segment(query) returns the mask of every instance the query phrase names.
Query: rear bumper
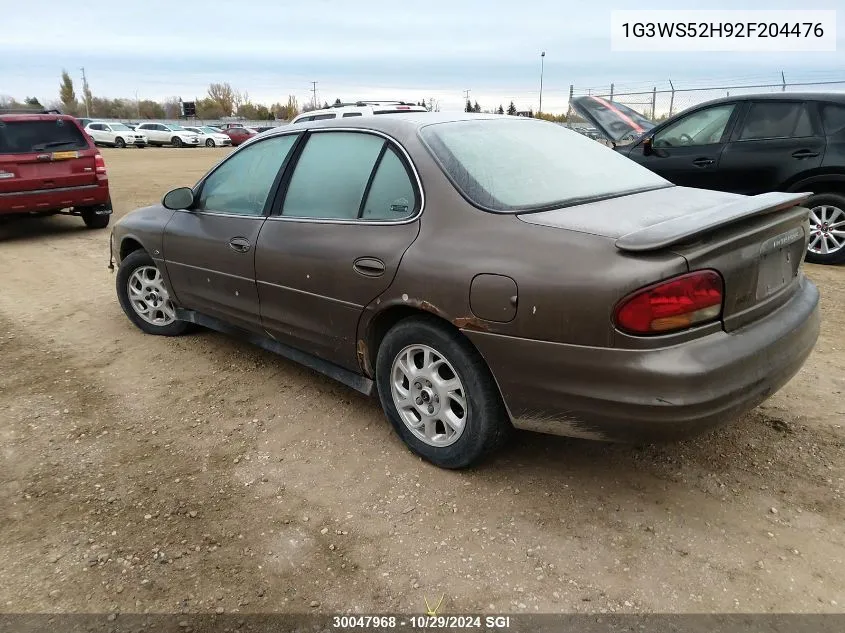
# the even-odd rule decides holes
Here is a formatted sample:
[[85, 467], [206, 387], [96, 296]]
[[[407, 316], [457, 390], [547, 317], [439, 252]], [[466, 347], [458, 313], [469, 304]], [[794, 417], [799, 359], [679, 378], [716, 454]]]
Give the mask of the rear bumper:
[[729, 421], [750, 410], [775, 393], [797, 373], [813, 349], [819, 334], [818, 289], [803, 276], [797, 293], [791, 300], [766, 317], [730, 333], [721, 331], [673, 347], [645, 350], [596, 348], [520, 339], [472, 331], [465, 332], [488, 362], [517, 428], [554, 434], [604, 440], [632, 442], [671, 440], [691, 436]]
[[110, 210], [111, 206], [108, 186], [98, 184], [82, 187], [73, 187], [44, 190], [7, 193], [0, 194], [0, 215], [11, 215], [55, 211], [73, 207], [87, 207], [107, 205]]

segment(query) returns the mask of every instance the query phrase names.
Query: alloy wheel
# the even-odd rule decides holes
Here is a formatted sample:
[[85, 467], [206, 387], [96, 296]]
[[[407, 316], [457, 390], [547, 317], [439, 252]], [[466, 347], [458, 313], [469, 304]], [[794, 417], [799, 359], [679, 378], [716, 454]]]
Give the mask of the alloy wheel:
[[810, 209], [810, 241], [808, 249], [811, 253], [823, 255], [836, 253], [845, 247], [845, 210], [831, 205], [821, 205]]
[[155, 266], [141, 266], [132, 272], [127, 283], [127, 292], [130, 303], [136, 314], [146, 322], [156, 326], [168, 326], [176, 320], [175, 309], [163, 282], [161, 274]]
[[434, 349], [426, 345], [417, 344], [406, 347], [397, 355], [392, 364], [390, 384], [393, 402], [404, 424], [418, 439], [433, 447], [446, 447], [456, 442], [464, 432], [469, 413], [467, 395], [459, 376], [447, 359]]

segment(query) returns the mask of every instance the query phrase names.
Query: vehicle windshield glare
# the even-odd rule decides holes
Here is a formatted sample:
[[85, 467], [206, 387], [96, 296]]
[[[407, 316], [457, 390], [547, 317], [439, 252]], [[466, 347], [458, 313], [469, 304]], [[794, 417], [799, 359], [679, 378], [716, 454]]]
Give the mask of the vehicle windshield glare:
[[427, 125], [421, 129], [420, 135], [455, 186], [472, 203], [486, 210], [507, 213], [545, 210], [641, 191], [671, 186], [670, 182], [626, 157], [596, 141], [556, 124], [537, 120], [508, 118], [454, 121]]
[[131, 128], [121, 123], [113, 123], [109, 125], [113, 131], [131, 131]]
[[166, 126], [172, 131], [187, 131], [185, 128], [180, 125], [171, 124], [171, 125]]

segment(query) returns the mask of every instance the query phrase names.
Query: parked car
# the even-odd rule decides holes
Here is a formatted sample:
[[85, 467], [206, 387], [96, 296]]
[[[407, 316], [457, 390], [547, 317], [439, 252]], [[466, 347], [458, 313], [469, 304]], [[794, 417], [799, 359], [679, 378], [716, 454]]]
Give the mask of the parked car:
[[807, 261], [823, 264], [845, 263], [845, 94], [773, 93], [722, 98], [695, 106], [657, 125], [628, 107], [599, 97], [580, 97], [572, 100], [573, 107], [596, 126], [608, 139], [618, 144], [626, 139], [633, 141], [617, 146], [617, 150], [676, 184], [743, 194], [756, 194], [770, 191], [809, 192], [813, 194], [806, 204], [810, 209], [810, 238], [806, 257]]
[[364, 116], [413, 112], [428, 112], [425, 107], [401, 101], [359, 101], [352, 103], [342, 103], [333, 105], [326, 109], [314, 110], [302, 113], [290, 121], [291, 125], [305, 122]]
[[191, 126], [184, 129], [196, 133], [199, 137], [200, 143], [208, 147], [227, 146], [231, 146], [232, 142], [231, 138], [217, 129], [210, 126], [205, 126], [193, 127]]
[[254, 129], [245, 127], [230, 127], [223, 130], [223, 134], [227, 136], [230, 139], [233, 146], [237, 146], [252, 138], [258, 134]]
[[367, 394], [376, 392], [390, 422], [410, 449], [444, 468], [466, 467], [503, 442], [512, 427], [605, 440], [651, 441], [693, 434], [740, 415], [772, 395], [797, 372], [813, 348], [819, 332], [818, 291], [801, 269], [808, 215], [803, 194], [777, 193], [747, 196], [677, 186], [601, 144], [555, 124], [536, 119], [474, 114], [429, 113], [392, 117], [366, 117], [287, 126], [247, 142], [206, 174], [194, 187], [171, 190], [159, 204], [129, 213], [114, 226], [111, 245], [119, 263], [115, 289], [126, 316], [144, 332], [175, 337], [197, 324], [236, 335], [309, 366]]
[[77, 118], [76, 120], [83, 129], [90, 123], [95, 120], [94, 119], [88, 118]]
[[0, 110], [0, 219], [32, 215], [45, 216], [61, 213], [81, 217], [88, 228], [104, 228], [108, 225], [112, 209], [107, 172], [102, 155], [74, 117], [46, 112], [35, 114]]
[[200, 137], [194, 132], [189, 131], [181, 125], [175, 124], [167, 124], [150, 122], [138, 125], [135, 131], [142, 133], [147, 136], [149, 145], [156, 146], [171, 145], [178, 148], [183, 147], [194, 147], [200, 145]]
[[117, 148], [123, 148], [129, 145], [133, 145], [137, 147], [142, 148], [147, 146], [147, 137], [141, 132], [137, 132], [128, 126], [122, 123], [112, 122], [101, 122], [95, 121], [87, 125], [85, 130], [94, 140], [96, 144], [107, 145], [113, 146]]

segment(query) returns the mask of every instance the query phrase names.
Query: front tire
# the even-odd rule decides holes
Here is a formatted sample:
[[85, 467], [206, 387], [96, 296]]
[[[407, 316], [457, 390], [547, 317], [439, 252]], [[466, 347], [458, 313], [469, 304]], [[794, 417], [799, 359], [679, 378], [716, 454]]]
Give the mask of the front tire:
[[376, 362], [376, 383], [380, 401], [387, 417], [400, 437], [414, 453], [442, 468], [455, 469], [471, 466], [503, 444], [512, 428], [493, 376], [480, 354], [466, 339], [434, 318], [423, 316], [402, 320], [389, 331], [379, 346]]
[[161, 274], [154, 262], [145, 250], [136, 250], [123, 259], [120, 263], [116, 277], [116, 289], [119, 302], [125, 314], [134, 325], [149, 335], [176, 336], [183, 334], [190, 327], [187, 322], [177, 320], [175, 316], [175, 307], [164, 284]]
[[215, 146], [215, 141], [212, 139], [207, 139], [205, 143], [206, 147], [210, 148], [214, 148], [216, 145]]
[[171, 139], [171, 143], [175, 148], [179, 148], [183, 147], [183, 143], [180, 137], [174, 137]]
[[115, 140], [115, 147], [121, 149], [126, 147], [126, 145], [125, 140], [121, 137], [117, 137]]
[[806, 261], [819, 264], [837, 264], [845, 262], [845, 195], [837, 193], [820, 193], [811, 196], [804, 206], [810, 209], [810, 223], [811, 227], [810, 238], [806, 255]]

